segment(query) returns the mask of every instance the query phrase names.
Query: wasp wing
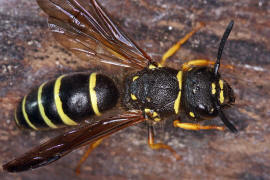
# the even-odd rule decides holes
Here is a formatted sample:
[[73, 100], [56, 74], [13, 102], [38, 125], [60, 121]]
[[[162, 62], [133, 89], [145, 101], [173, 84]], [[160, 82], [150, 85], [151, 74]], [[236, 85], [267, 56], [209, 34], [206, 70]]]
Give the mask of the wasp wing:
[[51, 30], [54, 34], [56, 39], [65, 47], [84, 60], [93, 60], [121, 66], [139, 69], [146, 67], [150, 63], [154, 61], [133, 41], [116, 25], [101, 5], [95, 0], [37, 0], [39, 6], [49, 15], [48, 23]]
[[144, 121], [141, 111], [135, 111], [133, 112], [128, 112], [122, 115], [118, 115], [107, 119], [83, 126], [65, 133], [54, 138], [27, 152], [21, 156], [3, 165], [3, 169], [10, 172], [18, 172], [37, 168], [51, 163], [59, 159], [65, 155], [78, 148], [87, 144], [92, 143], [100, 139], [110, 135], [122, 129], [140, 122]]

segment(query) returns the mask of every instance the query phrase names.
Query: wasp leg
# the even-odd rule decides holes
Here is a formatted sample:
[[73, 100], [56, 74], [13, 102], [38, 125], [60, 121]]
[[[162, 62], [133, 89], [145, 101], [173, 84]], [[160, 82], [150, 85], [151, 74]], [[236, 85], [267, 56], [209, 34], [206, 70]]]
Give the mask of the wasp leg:
[[165, 52], [160, 63], [161, 66], [164, 66], [166, 62], [166, 60], [174, 54], [180, 49], [181, 45], [182, 45], [195, 33], [200, 29], [206, 25], [203, 23], [198, 23], [200, 24], [196, 27], [190, 32], [182, 38], [175, 44], [169, 49]]
[[205, 66], [214, 65], [215, 63], [215, 61], [213, 61], [202, 59], [197, 59], [195, 60], [191, 60], [183, 64], [182, 65], [182, 70], [185, 71], [189, 70], [191, 67], [196, 66]]
[[88, 149], [87, 149], [82, 157], [78, 163], [76, 167], [75, 171], [77, 175], [80, 174], [80, 170], [81, 166], [86, 160], [92, 151], [99, 145], [100, 145], [100, 144], [104, 138], [103, 138], [101, 139], [100, 139], [89, 145]]
[[[191, 67], [196, 66], [205, 66], [214, 65], [215, 63], [215, 61], [208, 60], [202, 59], [197, 59], [195, 60], [191, 60], [187, 62], [182, 65], [182, 70], [185, 71], [189, 70]], [[229, 65], [221, 65], [225, 68], [229, 69], [233, 69], [233, 66]]]
[[162, 143], [154, 143], [154, 133], [153, 126], [149, 125], [148, 126], [148, 144], [150, 148], [154, 150], [161, 149], [166, 149], [170, 151], [176, 159], [176, 160], [180, 160], [181, 158], [181, 156], [177, 154], [175, 150], [169, 146]]
[[199, 124], [191, 123], [182, 123], [178, 120], [175, 120], [173, 123], [175, 128], [176, 127], [182, 128], [188, 130], [206, 130], [213, 129], [222, 131], [226, 128], [222, 126], [218, 126], [212, 125], [204, 126]]

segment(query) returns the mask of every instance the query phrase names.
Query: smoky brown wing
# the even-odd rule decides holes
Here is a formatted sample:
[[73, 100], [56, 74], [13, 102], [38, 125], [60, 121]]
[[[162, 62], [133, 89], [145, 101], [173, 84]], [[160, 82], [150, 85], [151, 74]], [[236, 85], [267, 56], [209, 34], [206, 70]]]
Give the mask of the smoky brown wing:
[[116, 25], [101, 5], [95, 0], [37, 0], [39, 6], [49, 15], [48, 23], [50, 28], [58, 42], [84, 60], [93, 60], [126, 67], [141, 69], [145, 67], [152, 62], [152, 59]]
[[144, 121], [141, 111], [135, 111], [131, 112], [127, 112], [122, 115], [118, 115], [107, 119], [83, 126], [65, 133], [54, 138], [27, 152], [21, 156], [3, 165], [3, 169], [9, 172], [16, 172], [25, 171], [30, 169], [34, 169], [51, 163], [59, 159], [73, 150], [90, 143], [92, 143], [100, 139], [110, 135], [122, 129], [140, 122]]

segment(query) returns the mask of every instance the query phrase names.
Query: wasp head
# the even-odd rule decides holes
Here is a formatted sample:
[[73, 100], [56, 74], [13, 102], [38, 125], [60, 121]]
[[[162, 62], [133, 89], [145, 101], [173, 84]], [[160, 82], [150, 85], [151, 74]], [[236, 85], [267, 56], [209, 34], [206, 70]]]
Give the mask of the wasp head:
[[233, 104], [235, 100], [234, 94], [232, 89], [226, 81], [222, 79], [218, 71], [220, 66], [220, 61], [223, 49], [226, 41], [233, 26], [233, 21], [231, 21], [228, 26], [223, 36], [219, 47], [217, 59], [213, 69], [207, 66], [195, 67], [190, 69], [185, 73], [183, 91], [183, 105], [185, 108], [187, 114], [192, 118], [196, 119], [196, 120], [212, 118], [218, 116], [219, 116], [225, 125], [233, 132], [237, 132], [237, 130], [227, 119], [223, 112], [223, 109]]

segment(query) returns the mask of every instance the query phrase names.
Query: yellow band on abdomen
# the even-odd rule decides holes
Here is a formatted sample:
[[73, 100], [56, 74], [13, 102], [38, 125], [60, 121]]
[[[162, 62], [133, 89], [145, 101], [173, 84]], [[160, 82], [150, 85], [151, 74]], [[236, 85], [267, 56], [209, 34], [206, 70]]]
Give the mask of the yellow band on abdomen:
[[92, 108], [94, 112], [97, 116], [101, 116], [101, 113], [99, 111], [97, 102], [97, 98], [96, 91], [94, 89], [96, 86], [96, 73], [92, 73], [90, 76], [89, 81], [89, 90], [91, 101]]
[[45, 123], [51, 128], [56, 128], [58, 127], [54, 124], [53, 123], [47, 116], [45, 112], [44, 107], [42, 103], [42, 92], [43, 88], [46, 83], [44, 83], [39, 87], [38, 92], [38, 106], [40, 114]]
[[64, 76], [65, 75], [63, 75], [58, 78], [57, 79], [54, 86], [54, 98], [56, 106], [57, 111], [61, 119], [64, 123], [64, 124], [69, 125], [77, 125], [77, 123], [71, 119], [64, 113], [62, 105], [62, 102], [59, 96], [60, 94], [61, 81]]
[[32, 121], [30, 121], [25, 108], [26, 101], [26, 97], [27, 97], [26, 95], [23, 99], [22, 106], [22, 110], [24, 118], [26, 121], [26, 122], [32, 129], [37, 130], [39, 129], [35, 126], [35, 125], [30, 122]]

